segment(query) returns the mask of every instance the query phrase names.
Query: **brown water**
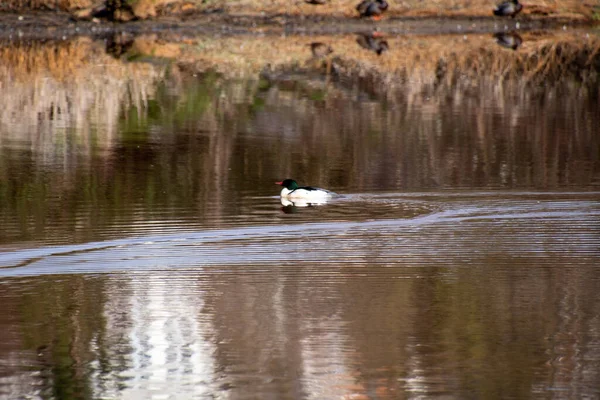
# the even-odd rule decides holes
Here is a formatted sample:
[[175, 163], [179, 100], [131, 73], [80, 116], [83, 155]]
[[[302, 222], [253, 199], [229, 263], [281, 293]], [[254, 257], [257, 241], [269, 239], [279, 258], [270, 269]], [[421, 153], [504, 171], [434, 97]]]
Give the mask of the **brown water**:
[[[600, 121], [598, 87], [567, 78], [540, 87], [502, 86], [491, 75], [468, 86], [457, 84], [430, 90], [407, 90], [391, 95], [360, 85], [288, 75], [276, 79], [228, 78], [216, 73], [193, 74], [157, 58], [131, 60], [106, 53], [103, 41], [82, 40], [64, 43], [4, 44], [4, 54], [22, 54], [0, 68], [0, 87], [11, 96], [0, 100], [0, 398], [113, 398], [390, 399], [413, 398], [598, 398], [600, 394]], [[289, 177], [336, 191], [340, 196], [319, 207], [282, 207], [274, 181]], [[71, 68], [68, 62], [39, 67], [40, 60], [61, 55], [91, 62]], [[37, 60], [22, 69], [21, 58]]]

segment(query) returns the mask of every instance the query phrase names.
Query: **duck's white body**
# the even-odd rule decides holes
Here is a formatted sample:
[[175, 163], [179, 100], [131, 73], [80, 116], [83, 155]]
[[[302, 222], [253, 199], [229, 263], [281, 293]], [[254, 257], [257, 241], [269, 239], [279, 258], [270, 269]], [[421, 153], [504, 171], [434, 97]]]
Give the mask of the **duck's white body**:
[[294, 190], [290, 190], [286, 188], [283, 188], [280, 194], [281, 198], [292, 202], [297, 201], [301, 201], [307, 203], [324, 203], [332, 197], [332, 193], [326, 190], [318, 188], [298, 188]]
[[283, 187], [280, 193], [282, 204], [285, 202], [291, 202], [295, 205], [312, 205], [325, 204], [334, 194], [334, 193], [324, 189], [309, 186], [301, 187], [293, 180], [287, 179], [281, 182], [277, 182], [275, 183]]

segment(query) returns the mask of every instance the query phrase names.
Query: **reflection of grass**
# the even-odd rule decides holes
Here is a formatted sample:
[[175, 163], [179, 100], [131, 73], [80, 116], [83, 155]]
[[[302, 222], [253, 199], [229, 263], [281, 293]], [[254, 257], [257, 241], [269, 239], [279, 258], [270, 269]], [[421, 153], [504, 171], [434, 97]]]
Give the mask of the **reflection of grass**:
[[0, 80], [3, 90], [12, 96], [0, 96], [0, 129], [22, 140], [30, 139], [34, 148], [41, 149], [47, 146], [54, 146], [61, 135], [56, 135], [68, 125], [76, 132], [77, 140], [68, 142], [68, 146], [77, 146], [84, 151], [93, 151], [99, 147], [110, 147], [115, 134], [116, 122], [123, 105], [141, 108], [154, 90], [156, 81], [161, 77], [165, 68], [139, 63], [125, 63], [106, 54], [104, 44], [83, 37], [72, 41], [51, 43], [24, 43], [0, 48]]
[[[515, 82], [548, 83], [566, 77], [574, 78], [588, 85], [593, 83], [600, 64], [600, 39], [596, 36], [585, 37], [579, 32], [568, 34], [551, 34], [540, 32], [522, 33], [524, 45], [516, 51], [497, 47], [491, 35], [441, 36], [388, 36], [390, 50], [381, 57], [358, 46], [355, 36], [314, 36], [266, 37], [242, 36], [215, 38], [200, 38], [185, 45], [159, 42], [155, 36], [137, 38], [132, 48], [132, 54], [149, 54], [177, 62], [178, 66], [203, 73], [201, 80], [186, 78], [185, 99], [168, 95], [170, 88], [156, 81], [171, 67], [167, 64], [129, 63], [107, 56], [101, 43], [84, 39], [63, 43], [0, 48], [0, 77], [11, 96], [0, 97], [0, 126], [12, 126], [12, 131], [19, 131], [18, 124], [56, 126], [62, 120], [75, 125], [77, 132], [88, 132], [88, 136], [79, 140], [78, 146], [102, 146], [115, 132], [115, 123], [121, 114], [120, 129], [146, 129], [148, 125], [168, 120], [176, 125], [203, 113], [211, 103], [211, 96], [217, 96], [215, 82], [221, 74], [230, 77], [248, 75], [254, 78], [268, 65], [270, 70], [326, 71], [322, 62], [312, 63], [309, 44], [319, 40], [334, 48], [332, 73], [343, 81], [368, 83], [367, 92], [374, 94], [402, 88], [408, 96], [416, 96], [440, 85], [473, 84], [482, 79], [494, 82]], [[310, 89], [306, 93], [311, 99], [323, 99], [327, 94]], [[258, 90], [267, 90], [270, 82], [261, 79]], [[94, 128], [100, 125], [108, 127], [101, 134]], [[56, 140], [51, 135], [41, 139]], [[15, 114], [21, 117], [14, 122]]]
[[105, 297], [103, 285], [88, 285], [84, 277], [72, 275], [61, 277], [57, 279], [47, 278], [32, 283], [33, 291], [20, 297], [16, 310], [20, 316], [22, 329], [20, 336], [26, 349], [37, 356], [44, 366], [43, 373], [46, 384], [38, 388], [40, 396], [47, 398], [73, 399], [78, 398], [92, 398], [92, 385], [90, 377], [89, 362], [96, 356], [89, 345], [94, 339], [102, 341], [110, 339], [110, 335], [106, 335], [106, 321], [103, 315]]
[[310, 92], [309, 93], [309, 99], [313, 101], [321, 101], [325, 100], [327, 94], [328, 93], [324, 90], [317, 89]]
[[202, 51], [196, 52], [194, 45], [182, 52], [181, 63], [198, 70], [214, 69], [226, 75], [255, 74], [268, 65], [270, 70], [308, 70], [321, 69], [324, 64], [312, 62], [309, 45], [315, 41], [321, 41], [333, 47], [333, 72], [351, 79], [368, 76], [376, 77], [381, 89], [398, 87], [410, 82], [411, 90], [416, 90], [425, 85], [451, 84], [468, 79], [490, 79], [499, 81], [522, 80], [535, 83], [570, 75], [593, 75], [599, 55], [600, 41], [596, 36], [585, 37], [579, 32], [558, 35], [538, 32], [524, 32], [522, 36], [525, 44], [516, 51], [499, 47], [492, 36], [479, 34], [434, 36], [388, 36], [389, 51], [381, 57], [358, 46], [355, 36], [321, 36], [278, 38], [268, 37], [257, 38], [252, 36], [229, 37], [208, 41], [201, 38]]
[[250, 112], [253, 114], [264, 109], [265, 105], [265, 100], [259, 96], [255, 96], [251, 105], [250, 106]]
[[209, 71], [201, 76], [189, 82], [183, 94], [183, 98], [180, 98], [176, 106], [172, 111], [173, 116], [172, 119], [174, 123], [182, 123], [191, 119], [195, 119], [199, 116], [203, 114], [212, 102], [212, 99], [219, 96], [218, 87], [218, 75], [213, 71]]
[[[269, 160], [279, 159], [284, 171], [305, 171], [308, 178], [325, 181], [333, 174], [329, 165], [343, 165], [344, 179], [367, 180], [366, 172], [381, 167], [369, 155], [390, 152], [388, 164], [399, 165], [404, 158], [438, 182], [448, 182], [457, 165], [469, 165], [473, 152], [482, 160], [498, 156], [491, 150], [476, 146], [495, 132], [494, 118], [483, 108], [471, 107], [465, 123], [479, 128], [472, 135], [447, 144], [422, 115], [445, 115], [447, 103], [471, 102], [473, 97], [491, 99], [523, 128], [533, 129], [529, 139], [536, 158], [558, 159], [561, 150], [574, 159], [585, 159], [586, 138], [562, 138], [573, 146], [565, 150], [547, 139], [543, 126], [527, 127], [520, 117], [538, 109], [514, 106], [511, 95], [503, 95], [504, 82], [521, 91], [523, 82], [543, 82], [549, 87], [562, 78], [579, 79], [584, 95], [587, 87], [597, 91], [600, 47], [597, 35], [587, 38], [579, 32], [557, 35], [540, 32], [523, 33], [524, 45], [516, 51], [499, 48], [490, 35], [446, 36], [388, 36], [390, 50], [381, 57], [358, 46], [355, 36], [224, 37], [218, 40], [201, 38], [202, 52], [192, 40], [189, 46], [148, 40], [131, 47], [177, 61], [165, 65], [130, 63], [105, 55], [103, 43], [80, 38], [70, 43], [1, 48], [0, 83], [12, 96], [0, 96], [0, 138], [28, 143], [27, 162], [31, 167], [12, 180], [15, 157], [0, 157], [0, 221], [21, 218], [22, 239], [55, 221], [81, 214], [90, 220], [88, 228], [105, 219], [111, 221], [119, 216], [90, 214], [81, 204], [91, 204], [109, 214], [128, 213], [128, 207], [141, 201], [150, 206], [158, 204], [209, 204], [220, 179], [271, 179]], [[279, 107], [282, 117], [275, 126], [293, 132], [287, 139], [261, 147], [245, 147], [247, 122], [273, 118], [263, 111]], [[312, 64], [309, 43], [318, 40], [333, 46], [331, 80], [322, 79], [326, 71], [322, 63]], [[343, 101], [345, 91], [331, 81], [358, 92], [387, 100], [361, 109]], [[416, 126], [421, 134], [405, 139], [387, 131], [393, 126]], [[536, 177], [548, 187], [555, 183], [546, 180], [558, 175], [549, 162]], [[305, 152], [312, 152], [332, 164], [303, 164]], [[574, 114], [583, 112], [572, 98], [554, 107], [570, 107]], [[226, 80], [222, 77], [251, 76], [249, 81]], [[466, 180], [482, 171], [464, 169]], [[498, 173], [489, 169], [483, 178], [494, 179]], [[290, 77], [290, 69], [299, 79], [271, 79], [278, 76]], [[387, 106], [399, 109], [398, 113], [383, 113]], [[318, 79], [308, 80], [305, 72], [316, 73]], [[518, 148], [520, 139], [514, 136], [510, 145]], [[149, 140], [162, 146], [139, 146]], [[328, 146], [321, 146], [322, 140], [334, 138]], [[262, 124], [260, 129], [270, 129], [271, 122]], [[513, 160], [502, 161], [515, 169]], [[131, 220], [145, 216], [127, 215]]]
[[[495, 83], [510, 82], [551, 83], [562, 78], [574, 78], [589, 86], [594, 84], [600, 62], [600, 39], [595, 35], [586, 38], [582, 33], [558, 34], [539, 32], [522, 33], [524, 45], [516, 51], [497, 47], [491, 35], [441, 36], [388, 36], [390, 50], [381, 57], [358, 46], [355, 36], [305, 36], [273, 37], [242, 36], [188, 40], [186, 45], [160, 42], [153, 36], [137, 38], [132, 47], [132, 54], [148, 54], [175, 61], [177, 65], [140, 63], [130, 63], [105, 55], [103, 43], [85, 39], [53, 44], [0, 47], [0, 79], [3, 83], [3, 90], [12, 96], [0, 96], [0, 127], [17, 135], [32, 135], [33, 147], [56, 146], [61, 135], [33, 135], [32, 125], [46, 132], [58, 129], [66, 124], [74, 127], [80, 138], [67, 144], [89, 150], [109, 146], [117, 131], [144, 130], [150, 125], [161, 123], [182, 124], [205, 112], [219, 92], [216, 83], [221, 75], [231, 77], [248, 75], [254, 78], [268, 65], [270, 70], [325, 72], [324, 62], [311, 60], [310, 43], [318, 40], [334, 47], [332, 74], [340, 80], [351, 83], [361, 82], [366, 92], [373, 95], [393, 92], [400, 88], [410, 101], [419, 101], [424, 92], [433, 90], [440, 85], [475, 85], [482, 79]], [[170, 69], [181, 68], [204, 73], [201, 78], [178, 78], [172, 81], [184, 86], [175, 90], [182, 95], [168, 95], [174, 90], [164, 82], [156, 83]], [[313, 100], [322, 100], [328, 95], [313, 88], [294, 87]], [[268, 90], [270, 83], [264, 79], [257, 82], [259, 90]], [[261, 106], [259, 97], [252, 107], [256, 112]]]
[[150, 126], [176, 126], [181, 125], [190, 120], [195, 120], [205, 112], [210, 105], [213, 98], [219, 96], [218, 87], [218, 75], [213, 72], [208, 72], [201, 77], [193, 79], [186, 79], [185, 85], [181, 87], [181, 91], [175, 96], [169, 94], [169, 89], [161, 82], [157, 87], [155, 96], [144, 104], [142, 110], [135, 107], [128, 107], [120, 121], [119, 130], [126, 139], [128, 132], [147, 132]]

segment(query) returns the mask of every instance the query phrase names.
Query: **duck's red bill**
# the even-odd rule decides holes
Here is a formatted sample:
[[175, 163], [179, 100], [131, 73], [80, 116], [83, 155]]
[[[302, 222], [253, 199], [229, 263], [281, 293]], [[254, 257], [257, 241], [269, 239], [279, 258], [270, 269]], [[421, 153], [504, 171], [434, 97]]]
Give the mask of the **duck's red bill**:
[[284, 182], [281, 181], [279, 182], [275, 182], [275, 184], [280, 185]]

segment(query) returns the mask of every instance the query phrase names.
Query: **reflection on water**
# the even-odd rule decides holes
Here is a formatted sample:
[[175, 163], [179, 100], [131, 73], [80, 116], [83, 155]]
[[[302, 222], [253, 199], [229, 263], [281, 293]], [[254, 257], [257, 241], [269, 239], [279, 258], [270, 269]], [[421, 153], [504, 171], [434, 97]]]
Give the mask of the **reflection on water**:
[[[172, 239], [133, 244], [122, 243], [113, 250], [41, 258], [38, 262], [59, 272], [86, 265], [95, 273], [3, 278], [0, 296], [5, 309], [3, 325], [2, 373], [15, 377], [4, 393], [38, 393], [46, 397], [88, 392], [98, 397], [173, 394], [176, 398], [219, 393], [233, 397], [328, 398], [359, 396], [386, 398], [453, 393], [462, 396], [527, 397], [552, 390], [564, 392], [566, 397], [597, 394], [599, 353], [597, 325], [600, 298], [597, 293], [597, 238], [589, 228], [600, 215], [597, 202], [567, 205], [568, 197], [556, 202], [528, 200], [524, 198], [511, 201], [522, 206], [519, 214], [498, 216], [497, 210], [511, 210], [513, 205], [500, 206], [496, 198], [479, 209], [477, 200], [458, 200], [457, 205], [471, 218], [447, 216], [434, 222], [415, 220], [398, 223], [347, 224], [291, 229], [223, 232], [211, 238], [189, 235], [185, 241]], [[134, 266], [128, 273], [96, 273], [129, 266]]]
[[378, 55], [382, 54], [389, 49], [388, 42], [383, 38], [381, 34], [377, 34], [377, 32], [371, 33], [358, 35], [357, 39], [357, 43], [362, 47], [366, 49], [374, 52]]
[[[349, 81], [342, 76], [346, 52], [374, 67], [395, 65], [398, 55], [414, 56], [415, 49], [436, 50], [433, 38], [387, 36], [385, 57], [361, 49], [353, 34], [347, 37], [270, 39], [198, 38], [194, 43], [204, 56], [220, 46], [231, 50], [219, 60], [227, 66], [246, 45], [254, 51], [267, 43], [273, 57], [284, 57], [275, 46], [301, 49], [302, 57], [328, 62], [326, 79], [283, 73], [233, 79], [217, 70], [189, 71], [189, 64], [173, 62], [187, 50], [179, 43], [156, 48], [126, 35], [101, 42], [82, 38], [73, 41], [19, 44], [0, 47], [0, 86], [12, 95], [0, 97], [0, 226], [0, 397], [82, 398], [390, 398], [447, 396], [459, 398], [526, 398], [558, 393], [566, 398], [597, 397], [600, 365], [598, 270], [600, 206], [598, 86], [590, 85], [583, 74], [540, 87], [503, 83], [505, 62], [462, 58], [482, 79], [461, 79], [449, 71], [461, 52], [419, 68], [418, 57], [405, 61], [412, 71], [394, 91], [375, 86], [379, 80]], [[289, 176], [342, 194], [324, 206], [306, 207], [281, 203], [274, 181]], [[517, 51], [486, 51], [491, 37], [439, 38], [439, 43], [473, 46], [475, 52], [528, 64], [533, 32]], [[481, 65], [496, 66], [481, 73]]]
[[[282, 176], [291, 176], [344, 193], [360, 193], [376, 190], [436, 190], [447, 188], [559, 189], [576, 188], [587, 189], [598, 187], [598, 92], [568, 83], [550, 86], [546, 91], [505, 90], [495, 85], [475, 88], [441, 86], [433, 92], [403, 92], [391, 99], [376, 102], [363, 93], [319, 81], [226, 80], [213, 72], [194, 76], [174, 66], [146, 62], [122, 63], [102, 52], [105, 45], [81, 39], [81, 43], [39, 45], [40, 59], [64, 51], [66, 58], [90, 54], [99, 59], [65, 77], [63, 64], [21, 76], [23, 70], [4, 65], [5, 86], [14, 94], [0, 108], [1, 145], [0, 172], [0, 203], [1, 243], [39, 240], [48, 243], [95, 240], [129, 232], [227, 225], [236, 216], [267, 222], [255, 196], [277, 195], [269, 183]], [[37, 47], [28, 53], [38, 63]], [[19, 54], [30, 50], [9, 48]]]
[[518, 33], [514, 32], [500, 32], [493, 35], [496, 40], [496, 43], [501, 46], [515, 50], [522, 45], [523, 39]]

